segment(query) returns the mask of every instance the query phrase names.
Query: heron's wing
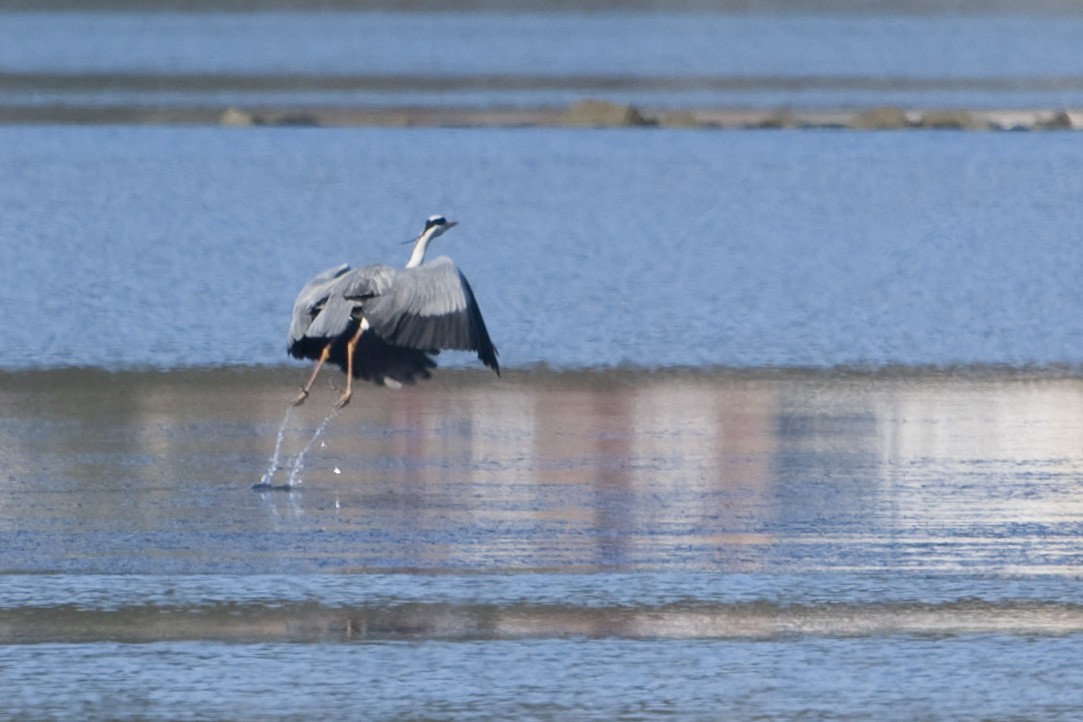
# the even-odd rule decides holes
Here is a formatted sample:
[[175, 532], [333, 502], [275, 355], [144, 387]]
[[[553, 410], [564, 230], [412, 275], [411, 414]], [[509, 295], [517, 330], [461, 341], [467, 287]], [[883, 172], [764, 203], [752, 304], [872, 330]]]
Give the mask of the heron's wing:
[[[388, 291], [396, 272], [392, 267], [381, 265], [370, 265], [347, 272], [335, 279], [324, 304], [307, 331], [308, 337], [318, 338], [320, 351], [330, 342], [330, 361], [348, 370], [346, 341], [357, 329], [357, 321], [363, 313], [363, 308], [374, 298]], [[382, 384], [410, 384], [419, 378], [428, 378], [436, 364], [426, 350], [391, 344], [369, 328], [360, 336], [352, 366], [353, 376]]]
[[353, 314], [356, 305], [335, 293], [331, 293], [303, 334], [305, 338], [320, 342], [335, 339], [349, 332], [354, 325], [355, 320]]
[[324, 308], [335, 283], [351, 269], [347, 263], [322, 271], [306, 283], [299, 293], [294, 303], [289, 327], [287, 349], [293, 355], [300, 357], [308, 355], [300, 352], [299, 345], [308, 333], [311, 326]]
[[381, 264], [374, 264], [361, 267], [345, 274], [335, 282], [334, 293], [352, 301], [359, 302], [388, 293], [393, 283], [397, 272], [392, 267]]
[[471, 288], [463, 275], [448, 257], [441, 257], [411, 269], [396, 271], [383, 266], [391, 273], [384, 280], [386, 287], [377, 288], [375, 283], [368, 290], [371, 296], [361, 300], [364, 315], [374, 332], [390, 344], [425, 350], [452, 349], [477, 351], [479, 360], [499, 373], [497, 352], [490, 339], [485, 324]]
[[319, 298], [315, 311], [304, 332], [305, 338], [324, 342], [338, 337], [354, 329], [359, 314], [355, 313], [365, 300], [377, 295], [389, 287], [394, 270], [388, 266], [370, 265], [351, 270], [346, 266], [339, 275], [328, 277], [323, 284], [315, 287], [312, 295]]

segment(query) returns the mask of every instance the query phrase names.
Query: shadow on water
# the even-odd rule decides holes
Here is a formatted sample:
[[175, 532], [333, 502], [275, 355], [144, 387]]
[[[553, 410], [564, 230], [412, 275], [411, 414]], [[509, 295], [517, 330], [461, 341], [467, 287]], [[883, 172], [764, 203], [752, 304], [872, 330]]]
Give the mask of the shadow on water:
[[[1078, 378], [989, 372], [872, 374], [691, 372], [514, 372], [499, 383], [473, 372], [444, 372], [432, 383], [396, 392], [368, 387], [330, 424], [332, 394], [317, 394], [277, 426], [293, 384], [295, 371], [227, 369], [208, 371], [106, 373], [94, 371], [19, 372], [0, 375], [0, 429], [5, 461], [0, 508], [0, 569], [19, 572], [268, 573], [329, 570], [660, 570], [745, 572], [843, 570], [982, 571], [992, 573], [1080, 572], [1083, 510], [1078, 483], [1083, 462], [1083, 383]], [[267, 479], [268, 457], [288, 473], [291, 495], [251, 494], [253, 484]]]

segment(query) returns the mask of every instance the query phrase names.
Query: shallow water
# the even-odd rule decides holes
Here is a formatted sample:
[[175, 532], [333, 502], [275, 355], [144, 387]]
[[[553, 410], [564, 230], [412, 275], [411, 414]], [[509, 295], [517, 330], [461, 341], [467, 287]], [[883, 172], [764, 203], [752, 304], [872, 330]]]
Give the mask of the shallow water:
[[[1073, 681], [1083, 651], [1083, 505], [1080, 500], [1083, 380], [1044, 372], [589, 372], [510, 371], [503, 380], [482, 372], [445, 371], [428, 384], [395, 392], [365, 387], [308, 454], [300, 484], [290, 492], [253, 491], [273, 450], [275, 430], [304, 370], [232, 369], [163, 372], [29, 371], [0, 374], [0, 673], [5, 719], [296, 719], [324, 716], [351, 719], [615, 719], [814, 718], [1071, 720], [1083, 702]], [[289, 418], [277, 481], [330, 410], [332, 376]]]
[[[512, 372], [506, 380], [478, 372], [445, 372], [438, 381], [396, 392], [370, 387], [327, 428], [308, 453], [294, 493], [251, 490], [266, 472], [278, 421], [302, 372], [238, 370], [109, 374], [96, 371], [23, 372], [3, 376], [6, 487], [0, 568], [15, 572], [142, 573], [267, 573], [377, 570], [600, 571], [665, 570], [730, 572], [891, 571], [1076, 574], [1083, 562], [1077, 485], [1083, 457], [1078, 445], [1083, 426], [1080, 382], [1074, 377], [920, 374], [877, 375], [599, 372]], [[289, 421], [274, 484], [284, 483], [293, 460], [327, 416], [338, 376], [330, 375]]]

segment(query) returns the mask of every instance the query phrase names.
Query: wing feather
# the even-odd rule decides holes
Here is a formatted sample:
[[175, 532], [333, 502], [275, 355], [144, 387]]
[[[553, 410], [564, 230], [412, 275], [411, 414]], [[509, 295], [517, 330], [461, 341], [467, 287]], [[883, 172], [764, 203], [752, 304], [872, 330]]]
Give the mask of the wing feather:
[[294, 302], [288, 334], [287, 349], [291, 355], [300, 358], [306, 357], [304, 340], [311, 326], [325, 306], [333, 288], [340, 278], [351, 270], [349, 264], [343, 264], [324, 271], [314, 277], [303, 286]]
[[374, 332], [391, 344], [425, 350], [452, 349], [477, 351], [479, 359], [499, 373], [496, 350], [489, 337], [484, 321], [469, 283], [449, 258], [441, 257], [411, 269], [396, 271], [392, 268], [388, 285], [384, 291], [362, 302], [364, 314]]
[[373, 264], [358, 268], [344, 275], [336, 281], [333, 292], [348, 300], [359, 302], [387, 293], [392, 288], [396, 273], [395, 269], [389, 266], [381, 264]]

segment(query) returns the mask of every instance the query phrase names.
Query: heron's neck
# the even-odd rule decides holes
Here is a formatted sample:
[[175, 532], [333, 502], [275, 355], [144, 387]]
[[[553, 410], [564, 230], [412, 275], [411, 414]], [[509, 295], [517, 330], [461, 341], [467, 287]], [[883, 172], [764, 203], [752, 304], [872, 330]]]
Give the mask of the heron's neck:
[[434, 229], [430, 229], [421, 234], [415, 243], [410, 257], [405, 267], [407, 269], [419, 266], [424, 260], [427, 248], [433, 237]]

